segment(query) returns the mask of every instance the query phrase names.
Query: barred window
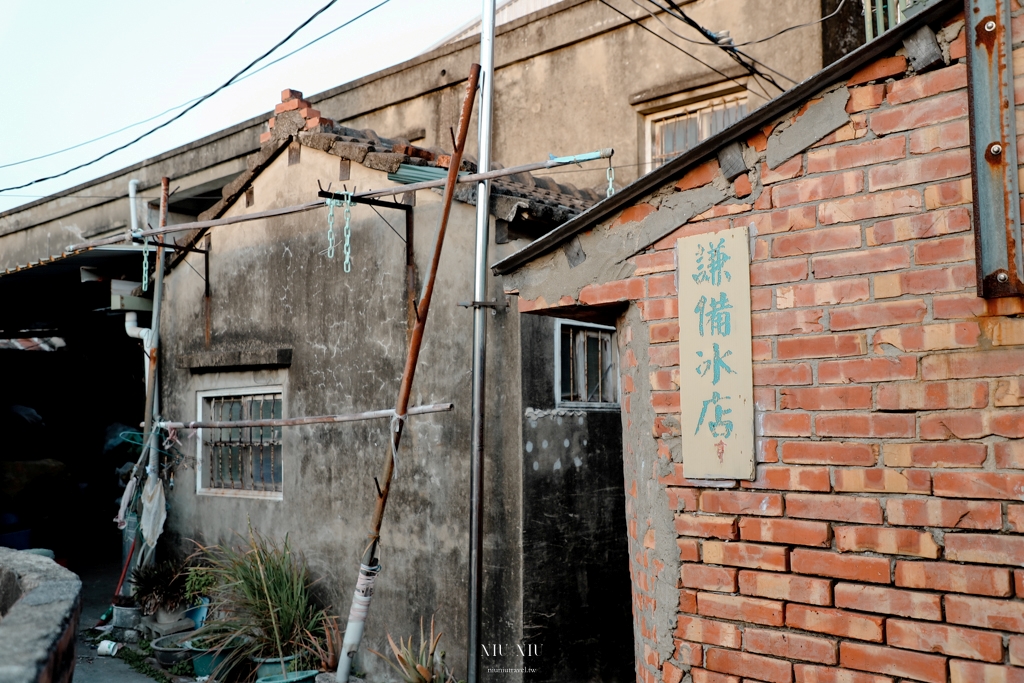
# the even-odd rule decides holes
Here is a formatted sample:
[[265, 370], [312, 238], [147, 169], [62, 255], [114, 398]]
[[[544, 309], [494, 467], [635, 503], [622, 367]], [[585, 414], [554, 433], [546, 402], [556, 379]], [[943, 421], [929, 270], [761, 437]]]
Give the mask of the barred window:
[[619, 404], [617, 351], [614, 342], [614, 327], [560, 320], [556, 322], [555, 351], [556, 366], [555, 381], [556, 404], [561, 407], [617, 408]]
[[745, 91], [720, 97], [698, 101], [679, 108], [652, 115], [650, 119], [651, 145], [651, 161], [654, 167], [660, 166], [672, 158], [690, 149], [706, 139], [730, 126], [745, 116], [747, 112], [747, 99]]
[[268, 391], [264, 393], [244, 393], [237, 390], [233, 392], [203, 392], [199, 398], [202, 422], [239, 423], [239, 426], [221, 426], [200, 429], [200, 489], [208, 493], [225, 493], [238, 492], [244, 495], [279, 497], [282, 490], [282, 427], [244, 426], [249, 421], [282, 418], [282, 392]]

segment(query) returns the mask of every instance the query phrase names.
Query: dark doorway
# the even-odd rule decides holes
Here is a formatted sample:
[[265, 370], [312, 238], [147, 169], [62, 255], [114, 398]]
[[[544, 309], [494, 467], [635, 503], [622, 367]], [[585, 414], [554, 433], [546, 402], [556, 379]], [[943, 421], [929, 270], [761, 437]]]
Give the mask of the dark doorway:
[[523, 666], [534, 671], [524, 674], [524, 681], [571, 683], [634, 681], [632, 620], [622, 456], [622, 431], [617, 384], [618, 372], [614, 328], [525, 314], [521, 318], [523, 410], [523, 588], [524, 640], [537, 648], [523, 658]]

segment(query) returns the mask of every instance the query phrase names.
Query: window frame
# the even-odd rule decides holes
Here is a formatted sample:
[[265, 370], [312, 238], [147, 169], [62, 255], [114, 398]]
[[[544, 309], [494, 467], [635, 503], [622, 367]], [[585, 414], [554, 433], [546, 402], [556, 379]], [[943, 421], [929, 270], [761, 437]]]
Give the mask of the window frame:
[[[568, 319], [556, 318], [554, 328], [554, 382], [554, 399], [556, 409], [592, 410], [601, 411], [621, 411], [621, 384], [619, 354], [617, 342], [617, 332], [615, 327], [593, 323], [584, 322]], [[615, 380], [615, 402], [564, 401], [561, 398], [561, 350], [562, 330], [563, 326], [595, 329], [609, 333], [613, 357], [612, 361]]]
[[[212, 487], [204, 484], [205, 471], [203, 428], [196, 428], [196, 494], [202, 496], [245, 498], [278, 501], [284, 500], [285, 456], [284, 433], [282, 428], [281, 467], [281, 491], [262, 491], [241, 489]], [[282, 416], [286, 416], [287, 398], [284, 386], [280, 384], [271, 385], [227, 387], [196, 391], [196, 421], [203, 421], [203, 406], [206, 399], [233, 396], [241, 396], [280, 393]]]

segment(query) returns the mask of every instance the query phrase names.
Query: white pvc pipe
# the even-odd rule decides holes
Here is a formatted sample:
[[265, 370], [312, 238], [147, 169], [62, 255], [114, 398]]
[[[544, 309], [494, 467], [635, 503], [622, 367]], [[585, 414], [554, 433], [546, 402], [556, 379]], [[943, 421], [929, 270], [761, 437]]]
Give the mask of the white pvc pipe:
[[125, 316], [125, 330], [129, 337], [143, 340], [144, 360], [144, 370], [143, 375], [147, 391], [149, 378], [148, 376], [149, 360], [151, 349], [151, 329], [139, 327], [137, 313], [133, 311], [128, 311]]
[[132, 179], [129, 183], [130, 222], [130, 226], [131, 234], [133, 235], [138, 232], [137, 190], [140, 183], [139, 179]]

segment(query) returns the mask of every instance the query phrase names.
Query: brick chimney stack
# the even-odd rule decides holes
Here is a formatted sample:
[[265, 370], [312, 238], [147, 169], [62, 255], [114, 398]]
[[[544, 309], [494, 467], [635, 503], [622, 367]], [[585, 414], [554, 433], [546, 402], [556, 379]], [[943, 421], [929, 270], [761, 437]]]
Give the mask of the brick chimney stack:
[[276, 106], [274, 112], [275, 116], [269, 119], [268, 125], [269, 129], [260, 135], [260, 143], [264, 144], [274, 139], [296, 134], [302, 130], [314, 130], [320, 127], [332, 128], [334, 124], [332, 120], [321, 117], [320, 112], [304, 99], [302, 92], [292, 89], [284, 89], [281, 95], [281, 103]]

